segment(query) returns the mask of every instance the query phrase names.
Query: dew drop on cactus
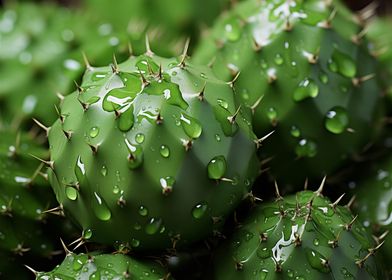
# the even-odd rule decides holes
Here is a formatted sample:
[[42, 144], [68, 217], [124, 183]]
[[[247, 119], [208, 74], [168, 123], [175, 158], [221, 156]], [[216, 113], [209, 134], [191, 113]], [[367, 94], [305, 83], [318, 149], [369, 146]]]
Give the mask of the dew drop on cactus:
[[167, 158], [170, 156], [170, 151], [169, 147], [165, 145], [161, 145], [160, 149], [160, 153], [162, 157]]
[[144, 206], [140, 206], [138, 211], [139, 215], [143, 216], [147, 216], [148, 214], [148, 209]]
[[195, 119], [187, 115], [183, 114], [181, 114], [180, 121], [181, 119], [181, 124], [186, 134], [191, 138], [195, 139], [199, 138], [202, 132], [202, 127], [200, 123]]
[[92, 200], [92, 207], [97, 218], [103, 221], [107, 221], [110, 220], [111, 216], [111, 213], [106, 204], [100, 196], [95, 192], [94, 193], [94, 197]]
[[205, 203], [199, 203], [194, 207], [192, 211], [192, 215], [195, 219], [199, 219], [203, 217], [205, 214], [208, 208], [208, 205]]
[[335, 107], [326, 113], [325, 124], [326, 129], [332, 133], [336, 134], [340, 134], [344, 132], [347, 128], [349, 123], [349, 119], [347, 111], [344, 108], [340, 107]]
[[151, 218], [145, 228], [145, 232], [150, 235], [156, 234], [159, 230], [161, 227], [162, 223], [162, 219], [158, 218]]
[[226, 161], [224, 157], [222, 156], [218, 156], [214, 158], [208, 163], [207, 169], [208, 173], [208, 177], [211, 179], [219, 180], [220, 179], [223, 177], [226, 171]]
[[309, 158], [316, 156], [317, 152], [317, 144], [314, 142], [308, 139], [301, 139], [298, 143], [295, 150], [297, 155], [297, 156], [302, 157], [311, 157]]
[[77, 191], [74, 187], [68, 186], [67, 188], [66, 186], [65, 192], [68, 199], [72, 200], [76, 200], [78, 196], [78, 192]]
[[294, 91], [293, 98], [296, 102], [301, 101], [307, 98], [314, 98], [318, 96], [319, 90], [318, 86], [317, 85], [313, 80], [309, 79], [305, 79], [299, 84], [298, 88]]

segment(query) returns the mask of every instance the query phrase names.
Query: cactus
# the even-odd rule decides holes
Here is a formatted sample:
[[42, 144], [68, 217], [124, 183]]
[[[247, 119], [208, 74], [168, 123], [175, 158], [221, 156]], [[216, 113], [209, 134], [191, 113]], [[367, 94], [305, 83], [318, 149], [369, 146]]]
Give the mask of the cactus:
[[162, 266], [157, 263], [142, 261], [120, 254], [100, 254], [96, 252], [87, 254], [76, 254], [68, 252], [64, 261], [50, 272], [36, 272], [36, 280], [57, 279], [71, 279], [76, 280], [99, 279], [134, 279], [157, 280], [167, 280], [172, 279]]
[[363, 36], [363, 22], [361, 17], [356, 17], [337, 1], [267, 1], [249, 0], [239, 4], [231, 11], [217, 21], [215, 27], [196, 52], [193, 59], [197, 63], [210, 63], [218, 77], [228, 80], [237, 75], [235, 89], [241, 102], [254, 110], [253, 122], [256, 134], [260, 136], [274, 129], [274, 134], [261, 152], [264, 159], [273, 158], [268, 166], [272, 174], [278, 181], [299, 186], [307, 177], [316, 179], [333, 173], [348, 160], [357, 157], [365, 146], [375, 138], [380, 127], [379, 116], [382, 115], [381, 92], [376, 80], [377, 62], [371, 55], [367, 47], [368, 40]]
[[305, 191], [284, 198], [279, 195], [276, 201], [263, 204], [255, 207], [253, 211], [239, 227], [215, 257], [214, 266], [214, 279], [347, 279], [383, 279], [379, 264], [374, 255], [379, 246], [373, 241], [371, 237], [346, 207], [337, 205], [340, 199], [333, 203], [327, 198], [321, 195], [322, 185], [317, 192]]
[[60, 117], [49, 130], [49, 139], [51, 154], [49, 178], [61, 206], [83, 229], [82, 241], [90, 240], [106, 244], [120, 243], [135, 249], [160, 249], [187, 244], [205, 238], [216, 230], [226, 217], [248, 193], [259, 167], [256, 157], [256, 148], [258, 141], [253, 133], [246, 111], [236, 105], [231, 86], [215, 78], [208, 68], [188, 64], [184, 56], [180, 59], [166, 59], [150, 54], [138, 57], [132, 57], [120, 65], [115, 62], [111, 67], [93, 68], [87, 69], [81, 86], [77, 92], [65, 97], [60, 108]]
[[380, 242], [385, 241], [384, 245], [381, 249], [381, 253], [383, 254], [386, 268], [392, 273], [392, 265], [390, 261], [392, 257], [392, 237], [386, 234], [387, 232], [392, 230], [392, 210], [390, 206], [392, 202], [392, 162], [391, 158], [386, 158], [374, 164], [369, 169], [369, 164], [366, 165], [366, 176], [360, 180], [358, 182], [355, 189], [354, 188], [356, 197], [354, 204], [354, 209], [364, 226], [369, 229]]

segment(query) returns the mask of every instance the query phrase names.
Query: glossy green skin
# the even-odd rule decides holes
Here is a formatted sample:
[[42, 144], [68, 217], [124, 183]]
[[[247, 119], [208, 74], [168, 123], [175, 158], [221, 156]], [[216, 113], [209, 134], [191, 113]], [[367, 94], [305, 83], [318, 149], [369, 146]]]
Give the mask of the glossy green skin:
[[168, 273], [164, 268], [157, 263], [144, 261], [140, 261], [122, 254], [101, 254], [97, 253], [83, 254], [78, 254], [71, 253], [66, 256], [64, 261], [50, 272], [38, 272], [36, 279], [39, 280], [55, 279], [68, 280], [79, 280], [102, 279], [125, 279], [156, 280], [171, 279]]
[[[366, 177], [358, 183], [355, 189], [356, 201], [355, 199], [354, 210], [358, 215], [364, 226], [370, 229], [375, 236], [380, 236], [387, 231], [392, 231], [392, 159], [388, 158], [371, 166], [367, 165]], [[385, 265], [388, 270], [392, 272], [392, 265], [390, 261], [392, 258], [392, 237], [390, 234], [385, 237], [385, 242], [381, 250], [385, 261]]]
[[[365, 37], [356, 44], [350, 39], [361, 31], [361, 27], [354, 22], [352, 13], [335, 1], [330, 7], [325, 6], [326, 1], [267, 1], [249, 0], [239, 4], [231, 11], [217, 21], [214, 28], [195, 53], [193, 58], [196, 63], [204, 63], [213, 62], [213, 70], [220, 77], [227, 80], [240, 73], [235, 85], [237, 95], [245, 106], [253, 106], [262, 98], [254, 113], [254, 121], [255, 133], [261, 137], [274, 130], [275, 132], [264, 146], [262, 153], [263, 158], [273, 157], [268, 166], [273, 177], [281, 184], [303, 185], [305, 178], [318, 179], [326, 174], [330, 175], [348, 159], [356, 156], [374, 137], [379, 128], [379, 116], [383, 111], [381, 105], [381, 91], [375, 78], [365, 81], [357, 86], [353, 86], [353, 79], [376, 73], [376, 60], [370, 56]], [[336, 119], [341, 128], [332, 132], [326, 128], [327, 113], [337, 107], [346, 113], [345, 120]], [[335, 8], [337, 12], [330, 24], [330, 29], [319, 26], [328, 19]], [[289, 31], [285, 30], [287, 21], [286, 16], [278, 11], [286, 11], [291, 2]], [[318, 54], [318, 60], [312, 61], [311, 54]]]
[[[274, 202], [270, 202], [257, 206], [222, 247], [215, 257], [214, 266], [214, 279], [365, 279], [384, 279], [374, 255], [367, 259], [362, 269], [354, 262], [365, 257], [369, 249], [375, 246], [374, 241], [358, 221], [353, 222], [352, 228], [348, 230], [344, 227], [352, 222], [353, 216], [347, 208], [340, 206], [332, 209], [330, 200], [309, 191], [304, 191]], [[335, 248], [327, 242], [337, 240], [337, 245]], [[326, 260], [329, 264], [323, 264]]]
[[85, 69], [82, 52], [86, 54], [91, 63], [108, 64], [112, 61], [113, 54], [128, 53], [128, 40], [126, 35], [115, 34], [112, 27], [108, 26], [96, 25], [83, 18], [80, 13], [51, 5], [40, 5], [31, 3], [8, 5], [0, 14], [0, 22], [4, 23], [0, 26], [0, 35], [2, 42], [2, 47], [0, 51], [0, 103], [1, 109], [7, 112], [6, 116], [13, 116], [17, 114], [22, 121], [34, 117], [46, 124], [51, 124], [57, 116], [54, 106], [59, 100], [56, 94], [60, 93], [64, 94], [71, 91], [75, 88], [74, 81], [79, 81]]
[[[178, 59], [165, 59], [154, 56], [142, 56], [131, 58], [118, 66], [118, 73], [114, 74], [109, 67], [90, 69], [84, 75], [81, 93], [76, 92], [66, 97], [60, 107], [63, 123], [60, 118], [50, 129], [49, 140], [54, 168], [49, 177], [58, 201], [63, 205], [65, 210], [84, 230], [85, 239], [106, 244], [121, 244], [139, 249], [159, 249], [184, 245], [207, 237], [223, 223], [226, 216], [231, 213], [248, 192], [259, 168], [256, 152], [255, 136], [245, 110], [241, 110], [232, 124], [228, 120], [237, 110], [232, 88], [228, 84], [216, 79], [208, 68], [185, 64], [185, 68], [180, 68]], [[159, 77], [159, 65], [163, 66], [162, 81]], [[148, 85], [142, 84], [142, 74]], [[204, 99], [199, 99], [204, 87]]]

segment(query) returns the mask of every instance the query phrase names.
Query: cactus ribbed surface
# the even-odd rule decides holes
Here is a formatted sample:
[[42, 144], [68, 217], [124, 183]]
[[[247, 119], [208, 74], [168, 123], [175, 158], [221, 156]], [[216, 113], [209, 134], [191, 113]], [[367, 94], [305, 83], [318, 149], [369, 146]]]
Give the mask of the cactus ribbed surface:
[[355, 158], [374, 137], [379, 128], [378, 117], [382, 114], [381, 99], [381, 91], [374, 76], [377, 72], [377, 63], [368, 50], [368, 41], [363, 35], [363, 22], [337, 1], [323, 1], [249, 0], [238, 4], [232, 11], [225, 14], [216, 22], [215, 27], [195, 53], [194, 59], [196, 63], [211, 63], [215, 73], [221, 78], [228, 80], [239, 74], [235, 84], [236, 93], [241, 102], [254, 110], [254, 125], [256, 134], [260, 137], [275, 129], [274, 134], [261, 152], [264, 158], [274, 157], [269, 164], [271, 174], [280, 182], [300, 185], [307, 178], [320, 178], [326, 174], [330, 175], [348, 159]]
[[103, 279], [114, 279], [123, 280], [127, 279], [150, 280], [167, 280], [172, 279], [167, 271], [159, 264], [149, 261], [140, 261], [122, 254], [101, 254], [97, 253], [81, 254], [68, 253], [64, 261], [50, 272], [37, 272], [36, 280], [58, 279], [67, 280], [80, 280]]
[[138, 249], [162, 249], [203, 239], [212, 234], [248, 193], [259, 168], [256, 152], [257, 142], [245, 109], [241, 109], [234, 101], [233, 89], [230, 85], [215, 78], [207, 67], [195, 66], [182, 59], [166, 59], [150, 54], [138, 57], [132, 57], [118, 65], [115, 61], [112, 67], [92, 68], [87, 69], [80, 89], [63, 100], [60, 109], [61, 118], [49, 129], [49, 139], [51, 154], [51, 170], [49, 178], [58, 200], [66, 212], [83, 228], [83, 239], [109, 244], [120, 244]]
[[253, 209], [253, 211], [239, 227], [215, 257], [214, 266], [214, 279], [360, 279], [384, 279], [379, 264], [374, 255], [378, 247], [360, 223], [353, 216], [346, 207], [339, 206], [317, 192], [305, 191], [284, 198], [280, 197], [274, 202], [265, 203]]

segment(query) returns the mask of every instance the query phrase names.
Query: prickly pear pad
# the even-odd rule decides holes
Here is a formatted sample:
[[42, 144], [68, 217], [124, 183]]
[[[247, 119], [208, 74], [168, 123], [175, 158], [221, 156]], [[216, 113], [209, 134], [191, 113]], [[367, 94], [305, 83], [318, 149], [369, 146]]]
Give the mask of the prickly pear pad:
[[309, 191], [305, 191], [283, 198], [279, 196], [275, 202], [267, 203], [257, 207], [238, 229], [215, 258], [215, 279], [347, 279], [385, 279], [378, 275], [379, 271], [378, 263], [373, 255], [378, 248], [372, 238], [346, 207], [338, 206], [336, 202], [332, 203], [320, 194]]
[[205, 238], [216, 230], [226, 217], [248, 193], [259, 168], [255, 153], [258, 141], [253, 133], [246, 109], [236, 104], [231, 85], [216, 79], [208, 68], [191, 65], [186, 60], [164, 59], [150, 54], [145, 56], [133, 57], [121, 64], [114, 63], [112, 67], [92, 68], [88, 69], [79, 90], [64, 99], [60, 108], [60, 118], [49, 130], [52, 169], [49, 177], [58, 200], [65, 210], [83, 229], [83, 239], [109, 244], [120, 244], [137, 249], [160, 249], [188, 243]]

